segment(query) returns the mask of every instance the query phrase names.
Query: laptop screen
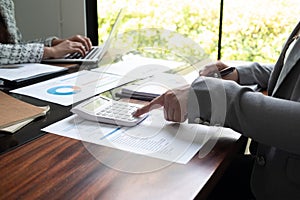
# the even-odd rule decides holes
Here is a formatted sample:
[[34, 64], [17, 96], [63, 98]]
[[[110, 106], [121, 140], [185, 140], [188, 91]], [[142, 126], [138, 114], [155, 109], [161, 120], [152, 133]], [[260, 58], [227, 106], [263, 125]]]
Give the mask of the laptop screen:
[[108, 50], [113, 39], [117, 37], [118, 33], [118, 28], [123, 17], [123, 9], [121, 9], [118, 14], [116, 19], [108, 36], [107, 40], [104, 42], [101, 53], [99, 57], [99, 61], [100, 61]]

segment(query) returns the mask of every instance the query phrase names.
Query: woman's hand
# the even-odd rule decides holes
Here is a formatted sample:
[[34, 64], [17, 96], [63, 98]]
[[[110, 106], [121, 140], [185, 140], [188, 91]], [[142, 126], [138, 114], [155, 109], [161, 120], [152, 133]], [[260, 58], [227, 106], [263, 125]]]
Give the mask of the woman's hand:
[[133, 116], [137, 117], [154, 109], [156, 109], [160, 107], [164, 107], [164, 116], [166, 120], [171, 121], [178, 122], [182, 122], [186, 120], [187, 116], [187, 103], [190, 86], [187, 86], [183, 87], [167, 91], [167, 92], [151, 101], [151, 102], [143, 107], [138, 109], [133, 115]]
[[87, 51], [91, 50], [92, 46], [92, 44], [89, 38], [81, 35], [76, 35], [69, 38], [65, 39], [54, 39], [52, 42], [52, 46], [55, 46], [65, 41], [66, 40], [68, 40], [72, 42], [78, 42], [82, 44], [85, 48]]
[[87, 52], [91, 50], [92, 46], [90, 39], [86, 37], [78, 35], [65, 39], [54, 39], [52, 42], [52, 46], [50, 47], [45, 47], [44, 49], [44, 53], [43, 58], [60, 58], [65, 56], [68, 54], [76, 53], [77, 52], [81, 54], [83, 56], [85, 56]]
[[[200, 76], [205, 76], [212, 77], [221, 78], [219, 71], [220, 71], [229, 67], [230, 66], [228, 66], [220, 61], [218, 61], [216, 62], [205, 66], [204, 69], [200, 70], [199, 73]], [[238, 80], [238, 75], [237, 70], [234, 70], [233, 72], [223, 77], [222, 78], [228, 80], [232, 80], [237, 82]]]

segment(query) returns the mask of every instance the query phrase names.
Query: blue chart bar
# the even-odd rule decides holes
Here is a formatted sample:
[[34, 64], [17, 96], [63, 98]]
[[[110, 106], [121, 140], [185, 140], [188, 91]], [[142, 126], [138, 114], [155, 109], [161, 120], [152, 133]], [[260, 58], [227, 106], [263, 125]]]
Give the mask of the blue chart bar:
[[120, 127], [116, 128], [116, 129], [112, 131], [100, 138], [100, 140], [102, 140], [116, 132], [122, 128]]

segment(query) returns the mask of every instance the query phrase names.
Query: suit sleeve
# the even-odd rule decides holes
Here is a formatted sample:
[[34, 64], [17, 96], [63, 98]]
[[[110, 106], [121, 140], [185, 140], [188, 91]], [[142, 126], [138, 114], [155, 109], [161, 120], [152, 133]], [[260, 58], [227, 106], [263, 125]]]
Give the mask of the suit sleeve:
[[239, 83], [242, 85], [252, 85], [257, 84], [260, 88], [265, 89], [267, 88], [270, 75], [273, 70], [274, 66], [275, 65], [268, 64], [270, 65], [262, 65], [258, 63], [251, 63], [251, 64], [244, 66], [238, 66], [237, 69], [239, 76]]
[[228, 81], [205, 77], [200, 77], [192, 83], [188, 105], [188, 113], [189, 122], [192, 123], [198, 122], [200, 117], [200, 123], [205, 122], [211, 125], [222, 125], [233, 129], [254, 140], [264, 144], [277, 147], [290, 152], [300, 154], [300, 147], [299, 143], [300, 139], [300, 128], [299, 124], [300, 108], [300, 103], [292, 101], [266, 96], [258, 92], [254, 92], [250, 89], [246, 87], [243, 87], [232, 81]]

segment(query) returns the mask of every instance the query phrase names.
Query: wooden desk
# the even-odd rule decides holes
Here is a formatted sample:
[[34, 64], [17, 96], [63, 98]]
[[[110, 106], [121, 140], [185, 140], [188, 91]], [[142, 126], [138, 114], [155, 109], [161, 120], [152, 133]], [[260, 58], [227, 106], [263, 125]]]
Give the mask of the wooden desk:
[[[4, 145], [0, 159], [0, 199], [83, 199], [132, 199], [130, 200], [139, 199], [205, 199], [223, 173], [233, 157], [246, 142], [245, 138], [233, 137], [230, 135], [221, 137], [218, 142], [206, 157], [201, 159], [196, 155], [188, 164], [184, 165], [172, 163], [158, 170], [145, 173], [130, 173], [117, 170], [106, 165], [95, 158], [80, 141], [51, 134], [43, 134], [40, 129], [66, 117], [70, 115], [69, 111], [70, 107], [65, 107], [24, 96], [14, 94], [14, 96], [27, 102], [37, 105], [50, 105], [51, 109], [44, 118], [39, 119], [27, 126], [23, 128], [14, 135], [10, 136], [4, 136], [0, 138], [0, 147]], [[115, 150], [93, 144], [88, 145], [95, 149], [103, 156], [109, 158]], [[130, 155], [123, 157], [116, 161], [121, 166], [126, 166], [131, 164]], [[144, 165], [151, 165], [155, 163], [155, 159], [145, 158]], [[6, 151], [7, 147], [10, 151]]]
[[[184, 165], [173, 163], [159, 170], [152, 172], [136, 174], [119, 171], [111, 168], [103, 164], [93, 157], [80, 141], [75, 140], [51, 134], [47, 134], [39, 138], [22, 146], [0, 156], [0, 199], [107, 199], [192, 199], [196, 197], [198, 199], [204, 199], [209, 193], [226, 168], [230, 161], [232, 156], [236, 153], [245, 141], [243, 137], [238, 140], [229, 136], [220, 138], [213, 150], [204, 158], [200, 159], [196, 155], [188, 164]], [[98, 148], [102, 155], [110, 157], [112, 149], [92, 144], [93, 148]], [[130, 160], [124, 158], [119, 161], [122, 165], [128, 164]]]

